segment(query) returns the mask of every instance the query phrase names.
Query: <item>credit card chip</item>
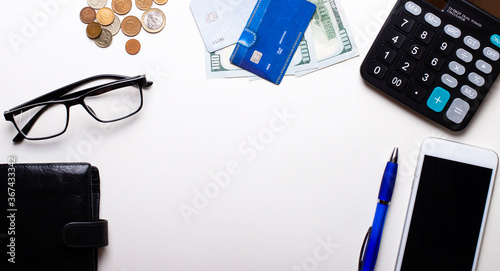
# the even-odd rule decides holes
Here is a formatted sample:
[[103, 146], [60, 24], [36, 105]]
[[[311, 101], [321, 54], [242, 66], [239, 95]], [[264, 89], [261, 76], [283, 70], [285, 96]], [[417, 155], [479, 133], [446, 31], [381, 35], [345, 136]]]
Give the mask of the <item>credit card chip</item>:
[[251, 58], [250, 61], [256, 64], [260, 64], [259, 63], [261, 59], [263, 54], [260, 52], [256, 50], [253, 53]]
[[211, 23], [217, 21], [218, 19], [217, 13], [215, 11], [205, 15], [205, 19], [207, 23]]

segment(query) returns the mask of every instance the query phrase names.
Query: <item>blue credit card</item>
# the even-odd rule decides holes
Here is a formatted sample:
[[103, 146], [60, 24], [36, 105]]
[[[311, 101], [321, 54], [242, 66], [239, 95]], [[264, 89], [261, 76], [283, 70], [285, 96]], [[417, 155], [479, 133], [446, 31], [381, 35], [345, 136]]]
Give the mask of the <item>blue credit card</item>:
[[259, 0], [256, 5], [244, 29], [232, 54], [230, 62], [263, 78], [276, 84], [280, 83], [284, 75], [308, 25], [317, 6], [305, 0]]

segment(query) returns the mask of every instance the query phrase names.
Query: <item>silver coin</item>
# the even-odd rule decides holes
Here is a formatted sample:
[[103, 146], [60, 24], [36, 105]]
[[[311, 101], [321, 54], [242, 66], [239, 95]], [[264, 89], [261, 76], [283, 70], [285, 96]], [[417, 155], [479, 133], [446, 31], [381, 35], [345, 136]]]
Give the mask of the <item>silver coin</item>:
[[101, 34], [94, 40], [96, 45], [102, 48], [105, 48], [109, 46], [112, 42], [113, 37], [112, 33], [108, 30], [103, 28]]
[[147, 31], [151, 33], [156, 33], [161, 31], [165, 26], [165, 17], [164, 13], [160, 10], [155, 8], [152, 8], [146, 11], [145, 11], [142, 17], [142, 22], [143, 28]]
[[117, 34], [120, 31], [121, 27], [121, 22], [118, 16], [116, 16], [115, 15], [114, 20], [111, 24], [106, 26], [102, 26], [102, 28], [109, 30], [112, 34], [113, 36]]
[[107, 2], [107, 0], [87, 0], [88, 5], [93, 8], [96, 9], [100, 9], [106, 6]]

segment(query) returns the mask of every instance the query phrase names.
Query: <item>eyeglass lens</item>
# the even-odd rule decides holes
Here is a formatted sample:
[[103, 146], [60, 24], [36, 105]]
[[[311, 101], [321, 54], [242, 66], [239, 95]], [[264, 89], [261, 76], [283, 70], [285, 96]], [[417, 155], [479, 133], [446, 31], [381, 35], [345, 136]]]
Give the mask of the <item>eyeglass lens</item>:
[[[37, 106], [26, 110], [14, 116], [14, 121], [16, 125], [23, 133], [27, 138], [43, 138], [57, 135], [63, 132], [67, 125], [67, 109], [65, 105], [61, 104], [51, 104], [47, 105]], [[24, 127], [28, 127], [32, 125], [29, 130]]]
[[90, 95], [84, 98], [84, 104], [95, 117], [100, 120], [106, 122], [121, 119], [137, 112], [141, 108], [142, 102], [141, 94], [140, 90], [137, 86], [131, 85], [112, 90], [113, 91], [102, 92], [102, 94], [94, 95]]

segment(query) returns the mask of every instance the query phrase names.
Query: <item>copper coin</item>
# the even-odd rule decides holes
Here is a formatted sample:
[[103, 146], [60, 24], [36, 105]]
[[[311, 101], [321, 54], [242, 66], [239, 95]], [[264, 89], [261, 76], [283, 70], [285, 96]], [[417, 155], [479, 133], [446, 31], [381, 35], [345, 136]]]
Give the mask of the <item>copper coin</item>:
[[152, 6], [153, 2], [153, 0], [135, 0], [136, 7], [142, 10], [146, 10], [150, 8]]
[[112, 7], [115, 12], [120, 15], [122, 15], [126, 14], [131, 10], [132, 6], [132, 1], [130, 0], [112, 0]]
[[94, 9], [90, 7], [86, 7], [82, 9], [80, 13], [80, 18], [83, 23], [88, 24], [95, 21], [96, 17], [96, 13]]
[[127, 52], [128, 53], [132, 55], [133, 55], [137, 54], [140, 50], [141, 49], [141, 45], [139, 41], [135, 39], [131, 39], [127, 41], [125, 45], [125, 48]]
[[169, 1], [167, 0], [154, 0], [155, 3], [159, 5], [163, 5]]
[[142, 17], [142, 25], [145, 30], [150, 33], [157, 33], [159, 32], [165, 27], [166, 21], [164, 13], [160, 10], [156, 8], [152, 8], [146, 11], [145, 11]]
[[121, 24], [121, 28], [123, 33], [128, 36], [133, 36], [137, 35], [140, 31], [142, 27], [141, 22], [137, 17], [131, 15], [124, 18]]
[[98, 22], [102, 25], [108, 25], [112, 23], [114, 19], [115, 16], [113, 10], [107, 7], [105, 7], [98, 10], [97, 13], [96, 17]]
[[100, 24], [96, 22], [92, 22], [88, 24], [86, 30], [87, 36], [92, 39], [94, 39], [98, 37], [101, 33], [102, 32], [102, 28]]

